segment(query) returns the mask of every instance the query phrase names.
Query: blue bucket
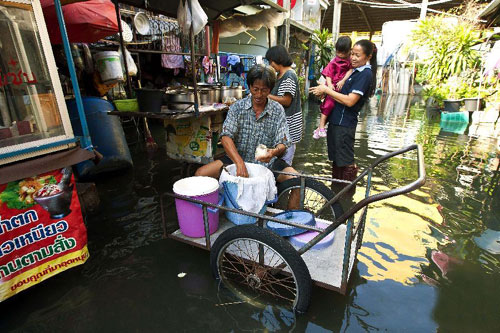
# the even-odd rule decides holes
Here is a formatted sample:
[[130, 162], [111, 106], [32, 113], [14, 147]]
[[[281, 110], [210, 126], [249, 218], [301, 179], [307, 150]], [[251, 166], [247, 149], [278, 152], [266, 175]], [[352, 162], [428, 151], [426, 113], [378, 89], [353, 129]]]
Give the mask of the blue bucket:
[[[238, 191], [238, 186], [236, 183], [228, 182], [223, 182], [225, 205], [229, 208], [237, 209], [242, 210], [240, 206], [238, 205], [236, 200]], [[250, 216], [242, 214], [226, 211], [225, 213], [228, 220], [237, 225], [252, 224], [256, 222], [257, 218]], [[259, 212], [259, 214], [265, 214], [267, 207], [267, 205], [277, 202], [277, 196], [274, 200], [266, 201], [265, 203]]]

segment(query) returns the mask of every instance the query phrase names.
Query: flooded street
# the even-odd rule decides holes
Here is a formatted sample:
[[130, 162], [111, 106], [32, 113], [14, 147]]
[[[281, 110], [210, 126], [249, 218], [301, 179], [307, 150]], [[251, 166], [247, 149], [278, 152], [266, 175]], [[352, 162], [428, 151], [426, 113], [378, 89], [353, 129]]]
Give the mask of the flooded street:
[[[367, 224], [357, 263], [346, 296], [314, 286], [309, 311], [303, 315], [297, 316], [285, 309], [270, 306], [260, 309], [241, 303], [226, 291], [220, 290], [211, 273], [208, 252], [170, 239], [162, 239], [159, 193], [171, 190], [180, 166], [167, 160], [162, 141], [160, 149], [151, 160], [144, 151], [131, 147], [135, 166], [133, 170], [109, 175], [96, 181], [101, 201], [101, 211], [87, 219], [90, 259], [83, 265], [60, 274], [0, 304], [0, 332], [18, 331], [39, 332], [191, 331], [196, 332], [291, 331], [298, 332], [379, 331], [436, 332], [469, 331], [492, 332], [500, 329], [500, 198], [497, 141], [483, 136], [472, 138], [456, 129], [440, 129], [439, 113], [424, 110], [418, 100], [410, 101], [407, 96], [392, 96], [389, 100], [379, 102], [374, 98], [361, 115], [356, 136], [355, 156], [360, 167], [365, 167], [384, 154], [416, 142], [423, 145], [427, 175], [427, 183], [417, 191], [373, 204], [368, 210]], [[317, 125], [319, 106], [311, 102], [306, 109], [306, 136], [297, 148], [293, 167], [308, 174], [331, 176], [331, 167], [326, 157], [326, 140], [312, 140], [312, 132]], [[410, 182], [417, 177], [415, 155], [409, 155], [383, 164], [372, 180], [377, 191], [387, 190]], [[175, 208], [170, 204], [167, 215], [169, 232], [176, 229]], [[159, 141], [163, 136], [162, 129], [156, 125], [154, 136]], [[359, 187], [355, 198], [359, 199], [363, 192]], [[186, 277], [177, 277], [183, 271]]]

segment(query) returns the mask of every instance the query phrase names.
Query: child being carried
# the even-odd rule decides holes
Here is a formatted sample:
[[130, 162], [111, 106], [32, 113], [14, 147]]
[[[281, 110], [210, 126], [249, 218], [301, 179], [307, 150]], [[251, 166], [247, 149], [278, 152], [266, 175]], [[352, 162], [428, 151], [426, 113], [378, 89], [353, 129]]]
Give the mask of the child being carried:
[[[345, 82], [352, 73], [352, 68], [350, 60], [351, 45], [352, 45], [350, 37], [346, 36], [342, 36], [337, 41], [335, 45], [336, 54], [335, 58], [331, 60], [329, 64], [323, 69], [322, 74], [326, 79], [328, 87], [336, 91], [340, 91]], [[334, 99], [327, 95], [320, 106], [321, 114], [319, 127], [314, 130], [313, 137], [315, 139], [327, 136], [325, 128], [328, 117], [334, 107], [335, 103]]]

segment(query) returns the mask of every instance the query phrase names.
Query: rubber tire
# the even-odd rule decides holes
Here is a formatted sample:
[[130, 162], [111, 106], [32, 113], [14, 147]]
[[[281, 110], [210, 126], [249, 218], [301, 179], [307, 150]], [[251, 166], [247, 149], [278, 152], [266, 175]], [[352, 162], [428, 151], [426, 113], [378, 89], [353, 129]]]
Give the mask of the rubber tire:
[[304, 313], [307, 309], [309, 305], [311, 296], [312, 282], [308, 268], [302, 258], [289, 242], [268, 230], [254, 225], [244, 225], [232, 227], [222, 233], [216, 240], [210, 252], [210, 263], [213, 274], [215, 278], [223, 283], [220, 277], [218, 267], [218, 262], [219, 252], [225, 248], [226, 243], [230, 242], [237, 239], [250, 239], [262, 242], [271, 248], [282, 256], [295, 276], [297, 285], [298, 298], [295, 306], [293, 310], [299, 313]]
[[[332, 199], [336, 194], [324, 184], [313, 179], [306, 178], [305, 183], [305, 187], [315, 191], [325, 198], [326, 202]], [[282, 193], [292, 188], [300, 188], [300, 178], [292, 178], [278, 184], [278, 199]], [[343, 208], [338, 201], [332, 205], [331, 204], [332, 212], [336, 218], [340, 217], [344, 212]]]

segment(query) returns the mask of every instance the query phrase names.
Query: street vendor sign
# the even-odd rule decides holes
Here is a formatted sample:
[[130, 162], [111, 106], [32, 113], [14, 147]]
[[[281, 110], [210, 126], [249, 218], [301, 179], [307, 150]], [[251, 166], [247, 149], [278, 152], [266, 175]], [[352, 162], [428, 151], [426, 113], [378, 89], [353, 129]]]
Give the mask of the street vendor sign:
[[0, 185], [0, 302], [36, 284], [70, 268], [84, 263], [89, 257], [87, 246], [87, 234], [82, 215], [74, 179], [70, 168], [65, 168], [32, 177]]

